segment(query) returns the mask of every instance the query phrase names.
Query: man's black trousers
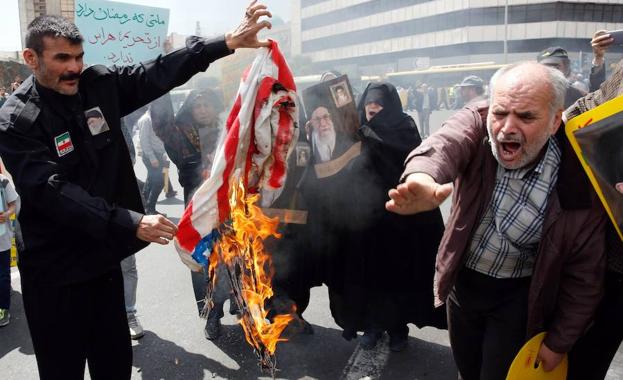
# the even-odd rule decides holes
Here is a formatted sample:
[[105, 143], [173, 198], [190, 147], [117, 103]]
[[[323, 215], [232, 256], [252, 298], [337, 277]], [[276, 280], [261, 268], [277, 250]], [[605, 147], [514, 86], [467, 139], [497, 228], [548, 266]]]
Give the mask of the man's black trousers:
[[87, 282], [63, 286], [43, 286], [22, 281], [24, 307], [32, 339], [41, 380], [56, 379], [71, 380], [84, 378], [85, 362], [88, 363], [91, 378], [95, 380], [104, 379], [131, 379], [132, 351], [124, 303], [123, 284], [122, 274], [120, 268]]
[[463, 380], [504, 380], [513, 359], [526, 341], [527, 302], [530, 278], [514, 279], [498, 279], [464, 268], [459, 275], [457, 282], [447, 303], [449, 334], [454, 359]]
[[605, 294], [599, 306], [593, 323], [584, 336], [579, 339], [569, 354], [569, 367], [568, 380], [604, 380], [611, 363], [623, 339], [623, 275], [609, 270], [606, 274], [605, 289]]

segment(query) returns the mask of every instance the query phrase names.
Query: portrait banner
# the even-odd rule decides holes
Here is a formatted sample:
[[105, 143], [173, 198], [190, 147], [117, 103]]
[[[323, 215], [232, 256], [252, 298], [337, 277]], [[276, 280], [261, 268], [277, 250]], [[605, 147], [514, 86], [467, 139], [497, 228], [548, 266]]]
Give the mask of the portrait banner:
[[578, 116], [567, 122], [565, 131], [581, 163], [615, 227], [619, 236], [623, 241], [623, 151], [622, 147], [623, 135], [623, 96], [611, 100], [593, 109]]
[[125, 3], [99, 0], [89, 0], [75, 2], [75, 23], [79, 29], [84, 39], [85, 63], [89, 65], [99, 64], [120, 66], [137, 64], [154, 58], [164, 52], [164, 44], [167, 37], [169, 18], [169, 9], [143, 6]]
[[359, 121], [355, 101], [350, 83], [346, 74], [339, 77], [304, 89], [302, 96], [306, 115], [308, 120], [311, 120], [313, 111], [320, 106], [327, 108], [332, 117], [336, 132], [341, 133], [353, 139], [359, 127]]
[[[314, 157], [315, 170], [322, 178], [336, 174], [352, 160], [360, 154], [360, 149], [350, 149], [358, 140], [357, 133], [359, 126], [359, 120], [356, 108], [355, 99], [347, 76], [343, 75], [337, 78], [314, 85], [305, 89], [302, 96], [306, 117], [306, 133], [311, 144], [311, 156]], [[302, 153], [304, 158], [306, 153]]]

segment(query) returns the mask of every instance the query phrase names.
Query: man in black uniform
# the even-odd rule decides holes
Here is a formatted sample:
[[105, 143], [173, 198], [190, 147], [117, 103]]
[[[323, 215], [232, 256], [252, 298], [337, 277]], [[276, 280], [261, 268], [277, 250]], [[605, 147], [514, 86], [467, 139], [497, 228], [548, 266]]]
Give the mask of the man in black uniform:
[[[268, 42], [258, 42], [257, 33], [270, 25], [267, 21], [257, 22], [260, 16], [271, 16], [266, 7], [253, 1], [247, 9], [242, 24], [233, 32], [212, 40], [189, 36], [184, 48], [133, 67], [107, 67], [96, 65], [83, 70], [82, 37], [74, 24], [59, 16], [43, 16], [33, 20], [28, 29], [23, 57], [34, 73], [11, 96], [0, 110], [0, 154], [13, 177], [23, 205], [19, 219], [22, 235], [19, 243], [23, 300], [41, 379], [83, 379], [86, 361], [92, 379], [130, 379], [132, 354], [124, 304], [123, 283], [119, 262], [153, 242], [166, 245], [176, 234], [176, 226], [161, 215], [145, 215], [128, 152], [120, 126], [121, 118], [183, 83], [217, 59], [232, 53], [235, 48], [268, 46]], [[108, 127], [90, 131], [85, 114], [96, 108], [103, 116]]]

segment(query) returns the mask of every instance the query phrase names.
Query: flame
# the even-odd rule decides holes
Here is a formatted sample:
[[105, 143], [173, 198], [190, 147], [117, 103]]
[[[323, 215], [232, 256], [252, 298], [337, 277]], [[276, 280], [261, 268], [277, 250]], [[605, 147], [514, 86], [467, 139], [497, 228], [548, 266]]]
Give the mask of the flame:
[[221, 228], [221, 237], [210, 257], [210, 271], [213, 287], [216, 282], [215, 270], [218, 263], [224, 263], [227, 267], [233, 291], [242, 313], [240, 323], [244, 331], [247, 342], [253, 346], [265, 366], [270, 366], [262, 360], [267, 359], [272, 362], [277, 343], [287, 341], [279, 336], [293, 318], [293, 314], [278, 315], [273, 318], [272, 322], [267, 319], [268, 312], [265, 308], [266, 301], [273, 296], [271, 281], [273, 274], [271, 256], [264, 249], [263, 241], [268, 237], [281, 238], [277, 231], [279, 219], [267, 217], [256, 204], [260, 198], [258, 194], [247, 195], [242, 180], [236, 186], [232, 186], [229, 200], [231, 212], [231, 221]]

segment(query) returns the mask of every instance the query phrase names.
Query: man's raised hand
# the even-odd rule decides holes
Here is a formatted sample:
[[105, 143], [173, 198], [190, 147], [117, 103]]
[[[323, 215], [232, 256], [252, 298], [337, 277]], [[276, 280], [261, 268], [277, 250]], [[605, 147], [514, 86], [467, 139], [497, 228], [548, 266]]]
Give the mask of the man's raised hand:
[[612, 44], [615, 40], [604, 30], [599, 30], [595, 32], [591, 41], [591, 46], [593, 50], [594, 59], [594, 65], [599, 66], [604, 63], [604, 57], [607, 50]]
[[238, 48], [251, 48], [266, 47], [270, 46], [270, 41], [259, 41], [257, 35], [264, 27], [269, 29], [272, 27], [271, 23], [265, 20], [258, 23], [258, 19], [263, 16], [273, 17], [272, 15], [265, 5], [257, 3], [257, 0], [252, 0], [246, 10], [245, 15], [240, 25], [232, 32], [227, 33], [225, 37], [226, 43], [230, 50], [234, 50]]
[[408, 176], [405, 182], [398, 185], [396, 189], [390, 189], [389, 194], [390, 199], [386, 204], [386, 209], [397, 214], [406, 215], [414, 214], [435, 209], [447, 198], [452, 191], [452, 184], [449, 183], [441, 185], [437, 183], [430, 175], [422, 173], [413, 173]]

